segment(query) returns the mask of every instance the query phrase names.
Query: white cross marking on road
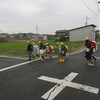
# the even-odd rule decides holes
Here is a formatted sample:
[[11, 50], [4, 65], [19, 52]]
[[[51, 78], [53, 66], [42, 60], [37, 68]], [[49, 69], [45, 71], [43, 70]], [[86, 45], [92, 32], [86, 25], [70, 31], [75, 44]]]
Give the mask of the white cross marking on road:
[[99, 90], [99, 88], [97, 88], [85, 85], [77, 83], [71, 82], [78, 74], [78, 73], [71, 72], [70, 74], [63, 79], [62, 80], [58, 79], [45, 76], [42, 76], [38, 78], [38, 79], [50, 82], [58, 84], [56, 85], [52, 88], [46, 93], [44, 94], [41, 98], [49, 100], [53, 100], [66, 86], [77, 89], [92, 93], [97, 94], [98, 94]]

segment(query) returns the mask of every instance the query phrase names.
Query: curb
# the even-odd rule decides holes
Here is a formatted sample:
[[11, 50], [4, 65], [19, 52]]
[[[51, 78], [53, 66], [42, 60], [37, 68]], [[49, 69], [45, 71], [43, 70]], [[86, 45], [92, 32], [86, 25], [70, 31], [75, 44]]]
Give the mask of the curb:
[[[27, 60], [29, 58], [25, 57], [18, 57], [12, 56], [0, 55], [0, 57], [9, 58], [20, 59]], [[85, 49], [81, 49], [83, 50], [72, 52], [74, 53], [69, 53], [66, 55], [71, 55], [83, 52]], [[59, 56], [53, 56], [53, 58], [57, 58]], [[48, 57], [45, 57], [45, 59], [48, 59]], [[41, 60], [39, 59], [37, 59], [37, 60]], [[35, 59], [35, 60], [36, 60], [36, 59]]]

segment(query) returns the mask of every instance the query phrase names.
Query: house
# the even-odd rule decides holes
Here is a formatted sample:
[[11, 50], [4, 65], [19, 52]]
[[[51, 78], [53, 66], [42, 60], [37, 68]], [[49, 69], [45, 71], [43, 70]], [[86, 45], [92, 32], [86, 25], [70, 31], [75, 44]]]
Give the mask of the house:
[[62, 36], [69, 37], [69, 32], [66, 30], [57, 30], [55, 33], [55, 38], [58, 39]]
[[95, 40], [100, 39], [100, 30], [96, 30], [95, 34], [96, 36], [94, 37], [97, 39]]
[[60, 39], [58, 38], [63, 35], [67, 37], [68, 37], [69, 41], [83, 41], [84, 39], [84, 37], [88, 37], [93, 40], [95, 40], [95, 29], [96, 25], [92, 24], [90, 25], [88, 25], [76, 28], [68, 30], [60, 30], [59, 32], [59, 30], [55, 32], [55, 35], [56, 39]]
[[0, 33], [0, 38], [4, 38], [9, 37], [9, 34], [7, 33]]
[[27, 38], [29, 39], [33, 39], [31, 38], [34, 37], [35, 33], [25, 33], [27, 34]]
[[34, 35], [32, 38], [32, 40], [36, 41], [41, 40], [42, 41], [43, 40], [47, 40], [47, 36], [45, 35]]
[[91, 40], [95, 40], [95, 28], [96, 26], [92, 24], [90, 25], [88, 25], [76, 28], [68, 30], [69, 32], [69, 40], [72, 41], [83, 41], [84, 39], [84, 37], [89, 37]]

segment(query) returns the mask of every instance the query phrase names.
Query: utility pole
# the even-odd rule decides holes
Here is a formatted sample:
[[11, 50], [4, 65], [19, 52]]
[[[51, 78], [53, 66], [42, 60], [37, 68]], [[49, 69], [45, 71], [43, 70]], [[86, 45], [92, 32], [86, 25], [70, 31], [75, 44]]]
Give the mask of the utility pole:
[[87, 26], [89, 17], [86, 16], [86, 21], [85, 25]]
[[36, 25], [36, 32], [38, 35], [38, 25]]

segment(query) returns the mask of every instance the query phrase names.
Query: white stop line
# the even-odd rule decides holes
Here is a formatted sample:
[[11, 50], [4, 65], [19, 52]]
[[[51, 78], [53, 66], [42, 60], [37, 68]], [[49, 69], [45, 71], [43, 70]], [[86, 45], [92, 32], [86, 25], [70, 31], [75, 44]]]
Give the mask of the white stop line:
[[70, 74], [63, 79], [62, 80], [58, 79], [45, 76], [42, 76], [38, 78], [38, 79], [50, 82], [58, 84], [56, 85], [52, 88], [46, 93], [44, 94], [41, 98], [49, 100], [53, 100], [66, 86], [77, 89], [92, 93], [97, 94], [98, 94], [99, 90], [99, 88], [97, 88], [85, 85], [77, 83], [71, 82], [78, 74], [78, 73], [71, 72]]

